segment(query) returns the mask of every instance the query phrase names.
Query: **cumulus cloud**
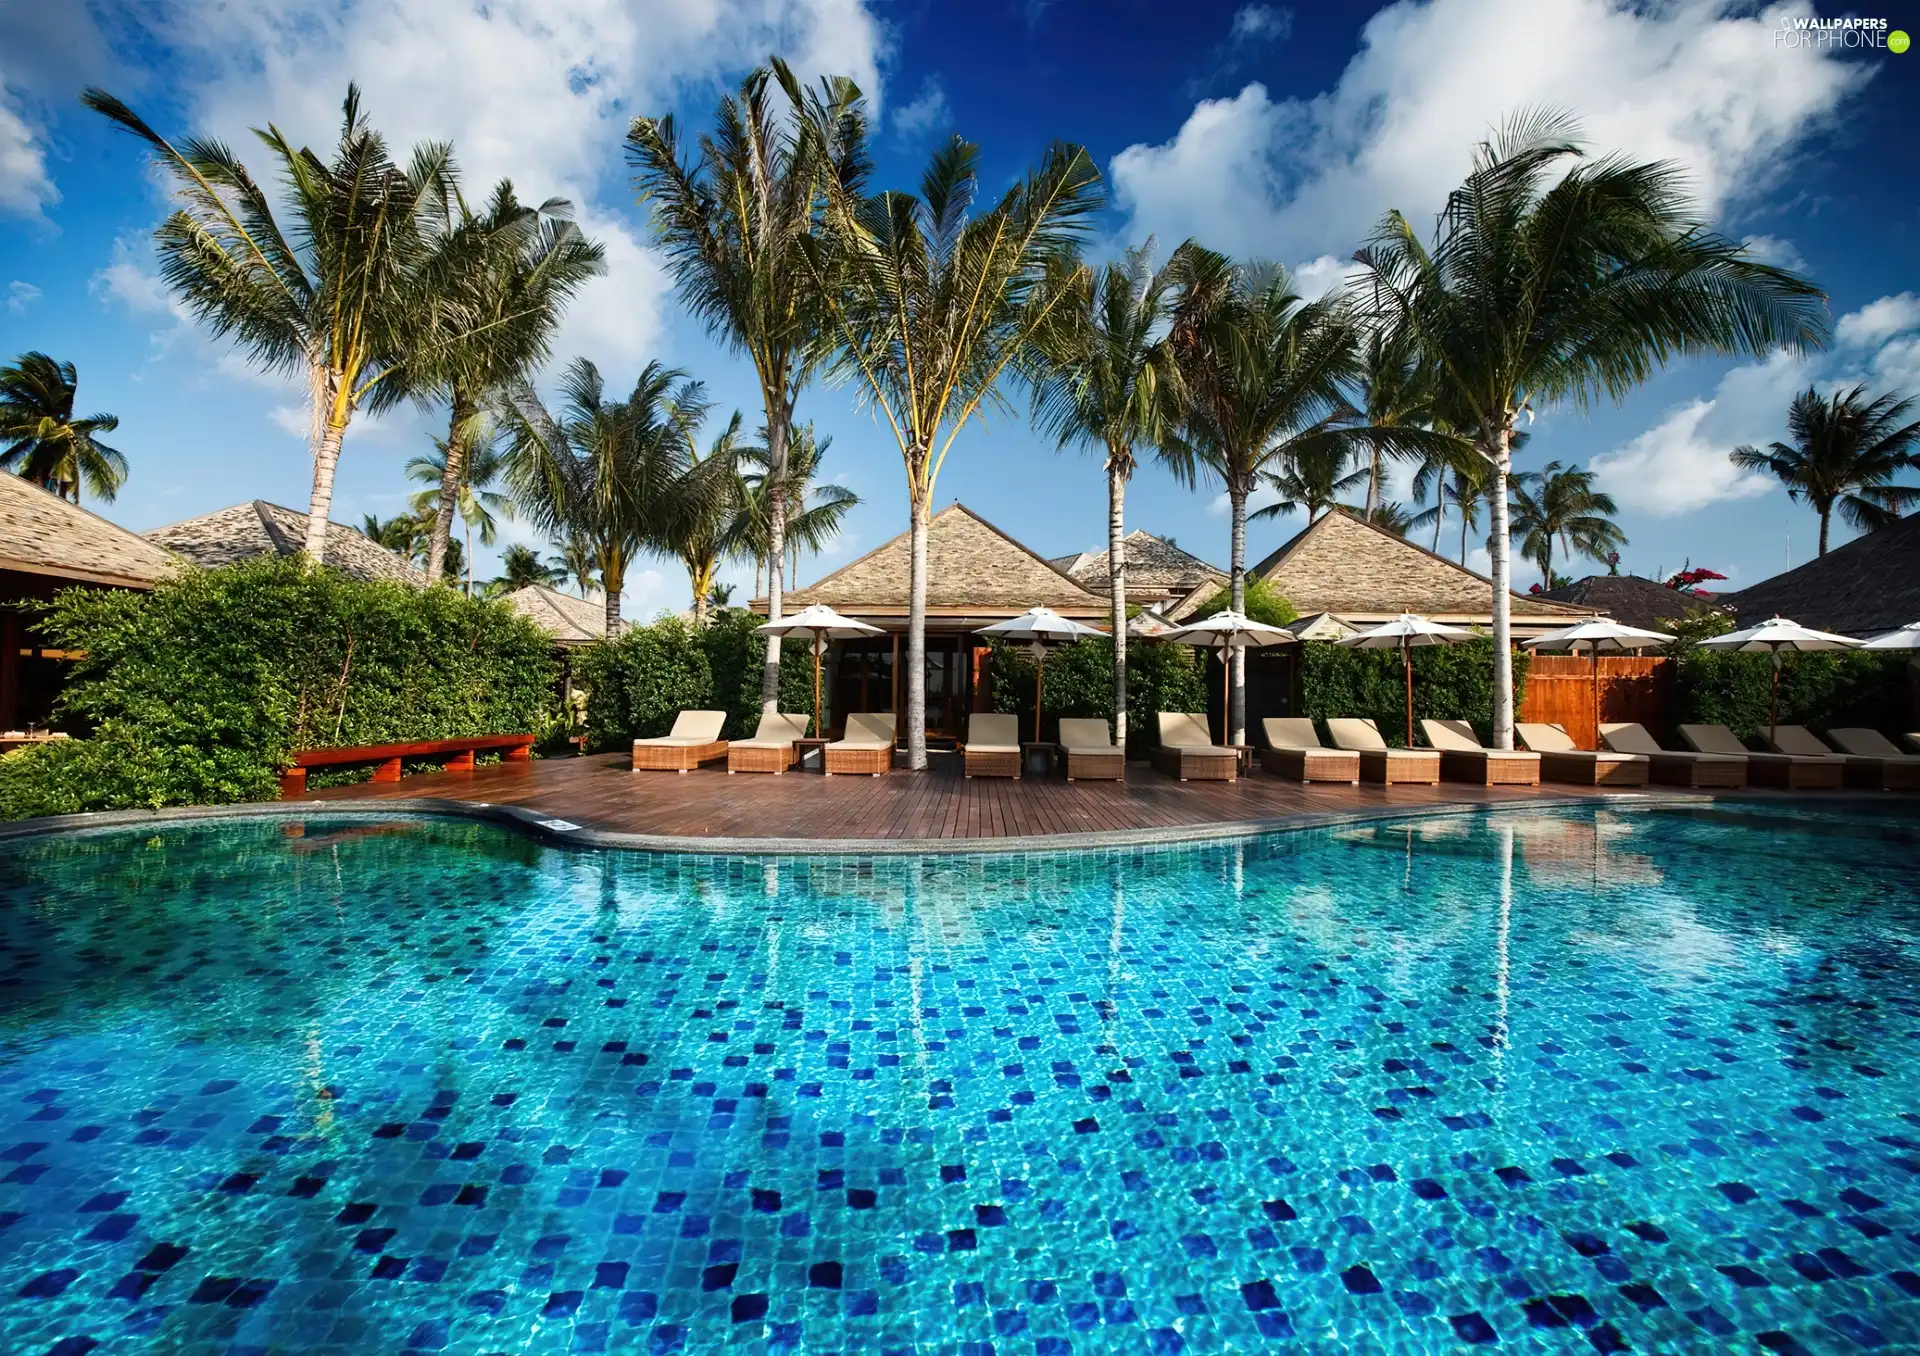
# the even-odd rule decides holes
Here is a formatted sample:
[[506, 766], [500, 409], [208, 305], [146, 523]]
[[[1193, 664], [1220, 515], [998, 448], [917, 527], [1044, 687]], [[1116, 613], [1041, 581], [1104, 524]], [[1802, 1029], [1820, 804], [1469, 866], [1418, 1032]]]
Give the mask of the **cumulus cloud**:
[[169, 296], [159, 275], [141, 266], [146, 237], [143, 232], [136, 240], [123, 236], [114, 240], [110, 262], [93, 274], [89, 282], [89, 292], [100, 300], [115, 299], [137, 313], [159, 313], [169, 310]]
[[1592, 147], [1681, 163], [1702, 208], [1711, 214], [1770, 187], [1791, 163], [1782, 152], [1828, 116], [1868, 77], [1867, 68], [1820, 50], [1776, 51], [1772, 44], [1773, 11], [1747, 15], [1731, 0], [1695, 0], [1646, 10], [1602, 0], [1400, 0], [1368, 21], [1360, 49], [1330, 92], [1311, 99], [1276, 100], [1257, 82], [1229, 98], [1202, 100], [1170, 141], [1125, 148], [1111, 162], [1111, 180], [1131, 238], [1199, 236], [1228, 252], [1291, 259], [1350, 253], [1390, 207], [1427, 222], [1467, 170], [1473, 145], [1516, 109], [1545, 105], [1577, 109]]
[[8, 311], [13, 314], [24, 314], [42, 295], [41, 289], [30, 283], [20, 280], [14, 280], [8, 284], [6, 306]]
[[1247, 4], [1235, 12], [1230, 29], [1230, 40], [1235, 44], [1258, 43], [1283, 39], [1291, 33], [1293, 21], [1292, 10], [1261, 4]]
[[1762, 234], [1749, 237], [1743, 242], [1749, 256], [1760, 263], [1796, 271], [1804, 271], [1809, 266], [1792, 241], [1780, 237]]
[[29, 122], [23, 108], [4, 71], [0, 71], [0, 212], [39, 219], [43, 209], [59, 201], [59, 194], [47, 170], [44, 143], [39, 131]]
[[1865, 348], [1881, 344], [1894, 336], [1920, 327], [1920, 296], [1910, 291], [1882, 297], [1855, 311], [1842, 316], [1836, 326], [1835, 335], [1841, 344], [1851, 348]]
[[937, 77], [928, 76], [913, 99], [894, 110], [892, 121], [895, 133], [903, 139], [914, 140], [948, 129], [952, 122], [952, 112], [943, 85]]

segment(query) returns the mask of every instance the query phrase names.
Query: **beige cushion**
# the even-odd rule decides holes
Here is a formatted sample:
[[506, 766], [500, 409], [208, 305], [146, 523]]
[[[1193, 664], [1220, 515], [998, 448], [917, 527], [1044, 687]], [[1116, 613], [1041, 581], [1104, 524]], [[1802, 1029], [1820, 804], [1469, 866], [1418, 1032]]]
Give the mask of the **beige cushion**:
[[1327, 725], [1332, 742], [1339, 748], [1367, 751], [1382, 751], [1388, 749], [1373, 720], [1360, 718], [1328, 718]]
[[1108, 722], [1102, 719], [1082, 718], [1062, 718], [1059, 723], [1059, 737], [1061, 745], [1071, 752], [1082, 753], [1118, 749], [1113, 742]]
[[1157, 716], [1160, 742], [1163, 747], [1202, 750], [1214, 747], [1205, 718], [1196, 714], [1160, 712]]
[[674, 725], [667, 736], [634, 740], [635, 745], [656, 746], [689, 746], [719, 741], [726, 717], [726, 712], [702, 710], [684, 710], [678, 713]]
[[1017, 752], [1019, 746], [1018, 717], [1012, 714], [976, 713], [969, 716], [965, 746], [969, 751], [990, 752]]
[[1312, 720], [1308, 718], [1267, 718], [1262, 720], [1262, 729], [1269, 746], [1277, 750], [1315, 750], [1324, 748], [1319, 739]]
[[1430, 745], [1439, 751], [1508, 759], [1537, 760], [1539, 754], [1523, 750], [1509, 750], [1489, 749], [1479, 743], [1467, 721], [1425, 719], [1420, 723]]
[[842, 748], [864, 748], [891, 747], [894, 741], [895, 716], [891, 713], [855, 713], [847, 717], [845, 737], [832, 746]]
[[1516, 732], [1529, 748], [1537, 752], [1581, 752], [1561, 725], [1547, 723], [1518, 723], [1515, 727]]
[[1829, 729], [1827, 737], [1848, 754], [1852, 755], [1885, 759], [1911, 760], [1915, 755], [1904, 754], [1893, 743], [1877, 730], [1859, 727]]
[[795, 740], [804, 737], [810, 716], [778, 713], [769, 713], [762, 716], [754, 736], [750, 740], [734, 741], [732, 747], [765, 748], [789, 748]]
[[1802, 725], [1782, 725], [1773, 729], [1769, 742], [1776, 752], [1798, 757], [1835, 757], [1834, 751]]
[[1661, 748], [1645, 728], [1640, 723], [1627, 722], [1623, 723], [1603, 723], [1600, 728], [1602, 742], [1615, 751], [1651, 756], [1670, 752]]
[[1681, 724], [1676, 728], [1683, 741], [1696, 751], [1727, 756], [1751, 757], [1753, 753], [1726, 727], [1721, 725]]

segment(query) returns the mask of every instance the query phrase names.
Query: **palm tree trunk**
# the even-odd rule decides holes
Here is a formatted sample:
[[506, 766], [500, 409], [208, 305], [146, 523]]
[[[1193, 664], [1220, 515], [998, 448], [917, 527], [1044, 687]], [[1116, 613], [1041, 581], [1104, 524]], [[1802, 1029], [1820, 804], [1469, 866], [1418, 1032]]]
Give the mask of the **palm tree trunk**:
[[335, 475], [346, 425], [327, 420], [314, 454], [313, 477], [306, 533], [303, 548], [304, 553], [316, 565], [324, 563], [326, 538], [334, 486]]
[[1446, 488], [1443, 482], [1436, 489], [1435, 527], [1432, 551], [1437, 555], [1441, 539], [1441, 534], [1444, 524], [1444, 512]]
[[1471, 521], [1470, 511], [1474, 506], [1471, 502], [1461, 497], [1456, 490], [1456, 503], [1461, 511], [1461, 529], [1460, 562], [1464, 567], [1467, 562], [1469, 532]]
[[1823, 509], [1819, 516], [1818, 555], [1823, 556], [1827, 553], [1829, 538], [1830, 509]]
[[926, 738], [925, 650], [927, 542], [930, 515], [925, 490], [916, 486], [913, 491], [910, 533], [910, 591], [907, 653], [902, 678], [905, 693], [909, 768], [922, 771], [927, 765]]
[[[768, 621], [778, 621], [782, 618], [783, 568], [786, 523], [789, 434], [789, 411], [770, 409], [768, 424], [768, 475], [769, 481], [768, 512]], [[762, 713], [768, 715], [777, 713], [781, 643], [778, 636], [768, 636], [761, 682]]]
[[427, 572], [430, 582], [440, 582], [466, 456], [466, 436], [476, 412], [474, 403], [462, 387], [453, 388], [445, 461], [428, 548]]
[[693, 593], [692, 608], [694, 623], [697, 629], [705, 629], [708, 617], [708, 596], [710, 592], [712, 569], [711, 564], [698, 567], [689, 567], [689, 575]]
[[1508, 482], [1511, 466], [1511, 428], [1504, 419], [1497, 428], [1483, 429], [1481, 450], [1492, 459], [1493, 479], [1489, 494], [1492, 636], [1494, 655], [1492, 734], [1494, 748], [1509, 750], [1513, 747], [1513, 703], [1510, 598], [1510, 549], [1508, 525]]
[[1114, 742], [1124, 750], [1127, 730], [1127, 658], [1124, 507], [1127, 479], [1122, 466], [1109, 464], [1109, 564], [1113, 652]]
[[[1236, 485], [1230, 492], [1232, 514], [1231, 545], [1231, 594], [1233, 610], [1244, 615], [1245, 597], [1245, 557], [1247, 489]], [[1225, 718], [1228, 744], [1242, 743], [1246, 717], [1245, 671], [1245, 649], [1235, 649], [1228, 652], [1231, 669], [1231, 694]]]
[[1381, 453], [1377, 444], [1372, 447], [1369, 476], [1365, 506], [1365, 516], [1371, 522], [1379, 500], [1379, 486], [1381, 470]]
[[602, 557], [600, 564], [605, 606], [604, 616], [606, 637], [611, 640], [618, 635], [622, 627], [621, 610], [621, 595], [624, 582], [624, 561], [616, 555]]

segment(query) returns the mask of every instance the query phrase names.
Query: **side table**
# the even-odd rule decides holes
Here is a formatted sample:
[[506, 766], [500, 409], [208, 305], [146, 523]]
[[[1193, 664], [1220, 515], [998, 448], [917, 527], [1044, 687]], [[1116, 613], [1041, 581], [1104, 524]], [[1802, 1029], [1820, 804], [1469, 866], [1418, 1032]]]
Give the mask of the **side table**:
[[796, 767], [802, 771], [824, 772], [824, 747], [834, 741], [823, 737], [802, 737], [794, 740], [796, 755]]

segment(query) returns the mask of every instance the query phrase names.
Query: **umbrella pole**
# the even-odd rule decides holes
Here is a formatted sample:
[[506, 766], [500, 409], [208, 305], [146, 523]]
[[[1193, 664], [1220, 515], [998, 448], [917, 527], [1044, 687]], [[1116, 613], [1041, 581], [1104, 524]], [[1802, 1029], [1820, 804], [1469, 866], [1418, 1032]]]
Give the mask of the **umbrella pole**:
[[1600, 677], [1598, 669], [1599, 652], [1597, 644], [1590, 647], [1593, 675], [1593, 726], [1594, 730], [1593, 747], [1597, 752], [1600, 748], [1600, 715], [1601, 711], [1600, 690]]
[[1413, 734], [1413, 702], [1409, 639], [1403, 635], [1402, 642], [1405, 710], [1406, 714], [1406, 746], [1410, 749], [1414, 747]]
[[1223, 745], [1231, 742], [1231, 647], [1223, 644], [1220, 650], [1223, 670]]
[[821, 707], [821, 665], [822, 639], [816, 635], [813, 647], [813, 698], [813, 727], [810, 732], [815, 738], [820, 737]]
[[1771, 682], [1769, 746], [1771, 747], [1777, 732], [1777, 705], [1781, 658], [1780, 650], [1776, 647], [1772, 652], [1772, 669]]
[[1036, 702], [1034, 736], [1034, 743], [1041, 743], [1041, 716], [1043, 697], [1045, 647], [1041, 647], [1036, 656]]

